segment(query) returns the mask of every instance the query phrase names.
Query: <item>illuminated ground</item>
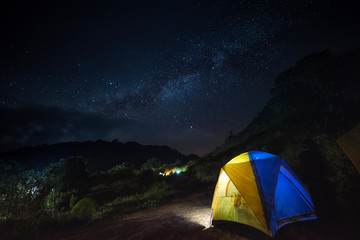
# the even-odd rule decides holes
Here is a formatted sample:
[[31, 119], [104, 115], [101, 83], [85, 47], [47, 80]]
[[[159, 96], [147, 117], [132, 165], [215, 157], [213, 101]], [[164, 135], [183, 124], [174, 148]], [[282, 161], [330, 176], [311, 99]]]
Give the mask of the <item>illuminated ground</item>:
[[[48, 240], [74, 240], [87, 239], [91, 240], [100, 239], [107, 240], [130, 239], [207, 239], [213, 240], [218, 239], [226, 240], [230, 239], [255, 240], [266, 240], [272, 239], [260, 233], [239, 225], [222, 225], [209, 228], [209, 219], [211, 199], [205, 199], [202, 195], [198, 194], [183, 199], [179, 199], [172, 202], [161, 207], [115, 217], [104, 221], [100, 223], [90, 225], [49, 237]], [[354, 226], [342, 226], [334, 223], [332, 227], [322, 224], [317, 221], [310, 221], [291, 224], [281, 229], [274, 238], [279, 240], [302, 239], [312, 240], [313, 239], [359, 239], [360, 235], [359, 230]]]
[[50, 237], [49, 239], [63, 240], [88, 239], [109, 239], [113, 240], [118, 239], [248, 239], [229, 232], [225, 235], [220, 229], [208, 228], [209, 224], [209, 218], [210, 200], [205, 200], [199, 195], [194, 195], [184, 199], [174, 201], [161, 207], [121, 216], [96, 224], [88, 226], [69, 232], [61, 234], [55, 237]]

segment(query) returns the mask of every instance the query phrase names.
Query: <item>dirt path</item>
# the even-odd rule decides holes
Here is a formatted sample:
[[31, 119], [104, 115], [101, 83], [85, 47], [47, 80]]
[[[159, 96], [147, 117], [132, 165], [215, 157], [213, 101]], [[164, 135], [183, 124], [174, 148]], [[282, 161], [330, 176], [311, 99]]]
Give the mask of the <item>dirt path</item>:
[[89, 240], [100, 239], [114, 240], [121, 239], [215, 239], [249, 239], [230, 232], [225, 232], [221, 229], [209, 228], [210, 207], [211, 201], [202, 199], [200, 195], [193, 195], [184, 199], [174, 201], [166, 205], [154, 209], [150, 209], [126, 215], [119, 216], [115, 218], [105, 220], [99, 223], [87, 226], [64, 233], [57, 236], [50, 237], [49, 240], [76, 240], [85, 239]]
[[[205, 239], [216, 240], [214, 239], [230, 240], [271, 239], [265, 235], [247, 228], [236, 225], [236, 231], [231, 227], [222, 226], [209, 228], [210, 200], [203, 199], [201, 195], [193, 195], [184, 199], [175, 200], [168, 204], [160, 207], [120, 216], [110, 219], [105, 220], [99, 223], [80, 228], [48, 238], [48, 240], [93, 240], [98, 239], [107, 240], [130, 239], [138, 240], [141, 239]], [[342, 228], [338, 226], [334, 228], [324, 226], [314, 221], [291, 224], [281, 229], [275, 238], [279, 240], [294, 239], [359, 239], [358, 231], [353, 232], [354, 228]]]

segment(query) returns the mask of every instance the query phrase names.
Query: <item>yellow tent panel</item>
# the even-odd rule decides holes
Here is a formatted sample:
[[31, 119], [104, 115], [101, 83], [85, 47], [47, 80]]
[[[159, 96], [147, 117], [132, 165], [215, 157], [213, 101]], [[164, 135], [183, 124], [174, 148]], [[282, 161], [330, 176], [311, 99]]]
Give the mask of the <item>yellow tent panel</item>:
[[[228, 220], [243, 223], [254, 227], [264, 232], [269, 233], [265, 219], [260, 198], [255, 179], [249, 159], [248, 153], [245, 153], [236, 157], [223, 167], [220, 173], [216, 191], [213, 200], [213, 209], [216, 209], [213, 214], [213, 220]], [[245, 215], [248, 217], [240, 217]], [[231, 208], [231, 211], [227, 210]]]
[[248, 225], [252, 226], [264, 232], [269, 232], [267, 228], [264, 225], [264, 217], [262, 222], [260, 222], [254, 211], [250, 208], [243, 195], [239, 192], [237, 188], [223, 169], [219, 175], [219, 179], [213, 200], [212, 207], [214, 210], [212, 220], [224, 220], [242, 223]]

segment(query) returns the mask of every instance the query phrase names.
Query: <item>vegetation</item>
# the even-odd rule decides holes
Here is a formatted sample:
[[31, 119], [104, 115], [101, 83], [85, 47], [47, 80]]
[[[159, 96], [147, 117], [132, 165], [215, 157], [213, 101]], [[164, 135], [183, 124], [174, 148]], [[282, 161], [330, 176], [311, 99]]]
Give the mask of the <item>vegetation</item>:
[[171, 199], [186, 189], [180, 182], [184, 182], [183, 176], [175, 176], [165, 177], [159, 176], [159, 170], [178, 165], [180, 161], [170, 165], [159, 165], [159, 161], [153, 158], [142, 165], [147, 167], [136, 168], [133, 163], [122, 163], [107, 170], [90, 174], [86, 167], [86, 159], [79, 157], [69, 157], [51, 165], [40, 172], [29, 170], [22, 164], [16, 161], [2, 162], [0, 180], [0, 238], [5, 239], [33, 235], [37, 236], [63, 228], [73, 227], [83, 224], [91, 223], [116, 214], [157, 206]]
[[93, 214], [95, 214], [98, 208], [98, 206], [97, 202], [93, 199], [89, 197], [85, 197], [80, 200], [72, 207], [71, 212], [74, 216], [84, 219], [90, 218]]

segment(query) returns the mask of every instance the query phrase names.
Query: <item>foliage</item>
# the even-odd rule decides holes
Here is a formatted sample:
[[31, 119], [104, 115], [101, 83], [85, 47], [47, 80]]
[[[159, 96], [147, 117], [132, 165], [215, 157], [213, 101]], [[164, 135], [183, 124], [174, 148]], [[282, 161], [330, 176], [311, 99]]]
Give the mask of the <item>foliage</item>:
[[78, 197], [77, 197], [72, 193], [70, 197], [69, 206], [71, 209], [74, 207], [78, 199]]
[[218, 161], [211, 161], [207, 162], [203, 162], [189, 169], [190, 174], [196, 178], [193, 181], [195, 184], [197, 180], [198, 181], [212, 184], [216, 183], [218, 175], [219, 175], [220, 169], [223, 165], [222, 162]]
[[72, 205], [77, 198], [74, 194], [78, 193], [74, 190], [72, 190], [64, 192], [58, 191], [53, 188], [48, 194], [45, 199], [45, 211], [49, 214], [53, 216], [59, 215], [62, 212], [66, 212], [70, 207], [71, 209]]
[[34, 172], [34, 170], [28, 170], [22, 165], [15, 163], [10, 164], [2, 163], [0, 166], [1, 171], [0, 176], [0, 219], [6, 220], [7, 219], [20, 219], [26, 217], [37, 216], [41, 214], [42, 203], [41, 201], [44, 197], [44, 191], [42, 183], [44, 177]]
[[89, 175], [86, 169], [86, 160], [81, 157], [69, 157], [60, 160], [60, 161], [52, 165], [44, 170], [44, 174], [47, 180], [47, 184], [52, 186], [52, 189], [55, 189], [55, 191], [63, 192], [75, 189], [76, 190], [85, 191], [87, 190], [87, 186]]
[[25, 165], [21, 164], [17, 161], [1, 161], [0, 172], [0, 228], [5, 227], [9, 224], [14, 226], [12, 235], [18, 232], [35, 232], [39, 231], [39, 227], [47, 222], [57, 222], [62, 221], [68, 218], [67, 214], [71, 206], [77, 197], [75, 196], [82, 192], [86, 191], [87, 187], [86, 180], [88, 177], [85, 166], [85, 161], [80, 157], [72, 158], [62, 159], [62, 160], [46, 169], [42, 172], [36, 172], [31, 169], [27, 169]]
[[133, 211], [137, 210], [151, 207], [155, 207], [161, 204], [175, 196], [179, 192], [173, 186], [165, 181], [160, 181], [152, 185], [148, 190], [143, 193], [138, 193], [126, 196], [120, 197], [115, 198], [114, 200], [104, 204], [99, 207], [99, 209], [93, 216], [94, 219], [100, 219], [113, 214], [126, 211]]
[[126, 178], [130, 176], [128, 174], [134, 173], [133, 172], [134, 168], [135, 169], [134, 165], [130, 163], [125, 162], [120, 164], [119, 164], [113, 167], [106, 171], [104, 171], [104, 173], [110, 176], [120, 175], [124, 177], [122, 178]]
[[95, 213], [96, 213], [98, 206], [97, 202], [93, 199], [89, 197], [85, 197], [78, 201], [73, 207], [71, 211], [72, 214], [77, 217], [83, 219], [89, 218]]
[[150, 158], [141, 166], [141, 170], [147, 170], [149, 169], [154, 170], [161, 167], [162, 164], [160, 159], [153, 157], [154, 158]]
[[130, 211], [157, 206], [172, 198], [180, 191], [176, 188], [181, 185], [172, 179], [165, 179], [158, 176], [158, 172], [154, 173], [153, 168], [161, 166], [161, 162], [154, 158], [150, 159], [142, 170], [136, 169], [133, 164], [121, 163], [107, 170], [90, 175], [87, 170], [86, 160], [81, 156], [64, 158], [48, 167], [41, 172], [36, 172], [15, 161], [1, 161], [0, 172], [0, 231], [0, 238], [17, 238], [27, 232], [26, 236], [36, 235], [46, 231], [51, 231], [57, 228], [75, 226], [88, 219], [99, 220], [107, 216], [126, 211]]

